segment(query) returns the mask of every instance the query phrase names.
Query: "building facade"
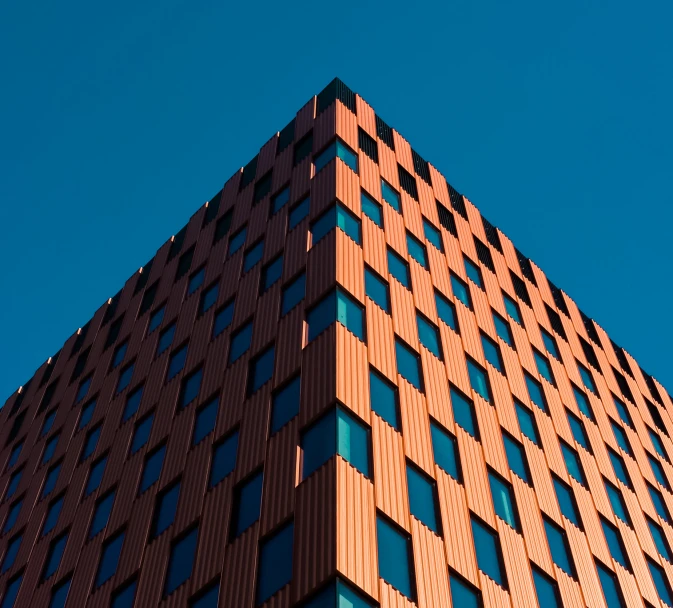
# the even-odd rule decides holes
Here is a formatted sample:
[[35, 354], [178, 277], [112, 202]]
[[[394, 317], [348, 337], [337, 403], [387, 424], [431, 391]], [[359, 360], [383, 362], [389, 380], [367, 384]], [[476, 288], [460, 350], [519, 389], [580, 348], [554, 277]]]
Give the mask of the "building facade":
[[0, 608], [19, 606], [359, 608], [457, 607], [634, 608], [673, 606], [672, 400], [667, 391], [619, 347], [432, 166], [341, 81], [336, 80], [311, 100], [205, 205], [12, 396], [0, 411]]

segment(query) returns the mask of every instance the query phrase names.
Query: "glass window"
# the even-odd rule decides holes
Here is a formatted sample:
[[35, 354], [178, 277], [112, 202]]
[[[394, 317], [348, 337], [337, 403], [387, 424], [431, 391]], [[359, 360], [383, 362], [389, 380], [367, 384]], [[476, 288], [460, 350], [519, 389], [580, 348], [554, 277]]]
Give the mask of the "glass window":
[[408, 289], [411, 289], [411, 283], [409, 267], [406, 261], [405, 261], [398, 255], [389, 248], [387, 252], [387, 257], [389, 273], [401, 284]]
[[62, 463], [59, 463], [51, 467], [46, 476], [44, 483], [41, 497], [43, 498], [50, 494], [54, 489], [56, 485], [61, 468]]
[[377, 535], [379, 570], [379, 576], [398, 591], [413, 601], [415, 597], [415, 588], [413, 574], [411, 570], [412, 558], [412, 548], [410, 538], [380, 516], [377, 516]]
[[288, 230], [291, 230], [297, 226], [302, 220], [308, 216], [310, 208], [310, 198], [307, 196], [290, 209], [288, 221]]
[[187, 343], [173, 352], [170, 357], [167, 374], [167, 381], [169, 381], [179, 373], [184, 367], [187, 356], [188, 348]]
[[110, 608], [133, 608], [135, 599], [137, 584], [137, 579], [134, 579], [128, 582], [113, 592], [111, 601]]
[[247, 233], [246, 227], [244, 227], [230, 237], [228, 251], [228, 255], [231, 256], [241, 248], [244, 244], [246, 239]]
[[117, 386], [116, 390], [116, 394], [118, 394], [124, 390], [130, 383], [133, 375], [134, 368], [134, 364], [132, 363], [121, 370], [119, 377]]
[[627, 555], [619, 530], [604, 518], [600, 517], [602, 527], [609, 550], [614, 560], [628, 570], [631, 570]]
[[586, 487], [586, 482], [581, 463], [577, 452], [564, 442], [560, 442], [561, 449], [568, 473], [572, 477], [582, 485]]
[[519, 523], [515, 503], [514, 493], [511, 485], [498, 475], [489, 470], [489, 480], [492, 497], [496, 514], [504, 521], [514, 529], [519, 531]]
[[293, 151], [294, 155], [294, 166], [298, 165], [302, 160], [311, 154], [313, 142], [312, 131], [308, 131], [310, 132], [306, 135], [294, 145]]
[[311, 228], [312, 236], [312, 246], [317, 243], [333, 229], [338, 227], [354, 241], [361, 245], [361, 221], [342, 205], [337, 204], [326, 212], [312, 224]]
[[647, 557], [647, 563], [659, 597], [666, 605], [673, 606], [673, 592], [671, 589], [670, 585], [663, 568]]
[[616, 516], [629, 526], [631, 526], [631, 520], [622, 494], [618, 488], [611, 483], [604, 479], [605, 486], [611, 505]]
[[140, 450], [148, 441], [151, 431], [153, 423], [154, 414], [150, 413], [137, 423], [131, 443], [130, 454], [133, 454]]
[[289, 422], [293, 418], [298, 415], [300, 406], [300, 389], [301, 381], [300, 376], [297, 376], [275, 393], [272, 399], [272, 409], [270, 433], [273, 434], [277, 432]]
[[305, 295], [305, 281], [306, 275], [303, 273], [284, 287], [282, 295], [281, 317], [285, 315], [304, 299]]
[[213, 448], [213, 455], [212, 459], [209, 486], [214, 487], [230, 474], [234, 469], [236, 461], [238, 442], [238, 430], [220, 442]]
[[193, 434], [192, 445], [196, 445], [214, 430], [218, 413], [219, 401], [218, 397], [214, 397], [204, 405], [196, 412], [194, 430]]
[[576, 442], [590, 453], [591, 453], [591, 446], [582, 421], [570, 411], [566, 409], [569, 424], [574, 438]]
[[157, 343], [157, 347], [156, 356], [158, 356], [167, 350], [171, 346], [174, 336], [176, 327], [174, 322], [161, 332]]
[[352, 170], [357, 174], [357, 154], [348, 148], [341, 140], [337, 139], [319, 154], [318, 154], [314, 160], [316, 174], [323, 168], [333, 159], [337, 157], [339, 158]]
[[128, 344], [127, 340], [121, 344], [116, 347], [114, 351], [110, 369], [116, 368], [124, 359], [127, 350]]
[[94, 463], [91, 467], [85, 489], [84, 496], [88, 496], [94, 492], [100, 485], [105, 471], [107, 459], [107, 454]]
[[234, 311], [234, 300], [231, 300], [218, 310], [215, 314], [213, 325], [213, 338], [219, 336], [232, 322]]
[[654, 448], [658, 455], [668, 462], [668, 455], [661, 439], [653, 430], [648, 427], [648, 432]]
[[432, 420], [430, 425], [434, 457], [436, 464], [458, 482], [462, 481], [458, 448], [456, 439]]
[[80, 414], [80, 418], [78, 424], [78, 430], [84, 428], [92, 419], [96, 404], [96, 400], [94, 398], [83, 406]]
[[132, 417], [138, 410], [142, 398], [143, 390], [143, 386], [141, 385], [135, 389], [128, 395], [122, 417], [122, 423], [126, 421]]
[[653, 457], [648, 453], [647, 456], [652, 470], [656, 479], [662, 486], [670, 491], [670, 487], [666, 475], [665, 475], [663, 467], [660, 462]]
[[560, 598], [557, 583], [538, 568], [534, 566], [532, 568], [534, 584], [539, 608], [562, 608], [562, 604]]
[[622, 457], [618, 455], [615, 451], [608, 447], [607, 451], [617, 478], [628, 487], [632, 489], [631, 481], [629, 475]]
[[202, 292], [199, 305], [199, 315], [202, 315], [213, 306], [216, 302], [218, 297], [219, 291], [219, 283], [214, 283]]
[[50, 439], [46, 442], [43, 454], [42, 461], [42, 465], [51, 460], [55, 452], [58, 442], [60, 434], [56, 433], [57, 434], [52, 435]]
[[537, 369], [540, 376], [546, 379], [550, 384], [555, 385], [555, 382], [552, 370], [549, 361], [542, 355], [537, 351], [533, 350], [534, 357], [536, 362]]
[[520, 428], [522, 433], [536, 445], [541, 448], [541, 443], [534, 415], [529, 409], [519, 402], [515, 400], [515, 407]]
[[451, 385], [450, 390], [450, 394], [454, 418], [456, 423], [471, 436], [478, 440], [479, 436], [478, 426], [476, 417], [476, 413], [472, 401], [465, 396]]
[[55, 409], [46, 414], [40, 433], [40, 437], [41, 437], [47, 434], [53, 425], [56, 415], [56, 409]]
[[472, 389], [484, 399], [485, 401], [490, 402], [490, 388], [487, 375], [483, 369], [470, 359], [468, 357], [467, 362], [468, 373]]
[[467, 307], [471, 309], [471, 300], [469, 290], [467, 284], [455, 275], [451, 273], [450, 277], [451, 279], [451, 284], [454, 296], [457, 299]]
[[259, 551], [259, 560], [256, 599], [256, 605], [260, 605], [291, 581], [293, 572], [293, 523], [291, 522], [262, 542]]
[[443, 244], [441, 235], [440, 231], [424, 218], [423, 223], [425, 237], [434, 247], [443, 252]]
[[594, 420], [592, 410], [588, 399], [586, 395], [576, 387], [572, 385], [574, 395], [580, 411], [588, 418], [593, 421]]
[[336, 321], [340, 323], [359, 339], [364, 341], [364, 311], [361, 305], [340, 289], [336, 289], [324, 298], [307, 313], [308, 328], [308, 338], [310, 342]]
[[242, 356], [249, 349], [251, 342], [253, 325], [251, 320], [236, 331], [231, 337], [229, 360], [230, 365]]
[[470, 584], [451, 572], [449, 577], [452, 605], [456, 608], [482, 608], [482, 598], [480, 592]]
[[11, 451], [7, 466], [9, 468], [13, 467], [17, 462], [23, 446], [23, 440], [14, 446]]
[[153, 517], [151, 527], [150, 537], [153, 538], [157, 537], [170, 527], [174, 520], [177, 509], [181, 486], [180, 481], [176, 481], [162, 491], [157, 495]]
[[516, 322], [523, 327], [523, 323], [519, 307], [517, 303], [509, 296], [503, 292], [503, 297], [505, 308], [509, 316]]
[[382, 196], [383, 200], [387, 202], [394, 210], [401, 214], [401, 208], [400, 197], [398, 193], [384, 180], [382, 180], [381, 183]]
[[417, 325], [420, 343], [439, 359], [443, 359], [441, 347], [441, 342], [438, 329], [424, 317], [417, 313]]
[[21, 498], [11, 505], [10, 507], [3, 526], [2, 535], [12, 529], [15, 524], [19, 514], [22, 506], [23, 498]]
[[497, 335], [508, 345], [514, 349], [514, 342], [509, 323], [502, 317], [494, 311], [492, 311], [493, 318], [496, 331]]
[[13, 608], [15, 604], [22, 581], [23, 576], [23, 572], [10, 579], [6, 586], [5, 592], [0, 608]]
[[370, 403], [371, 409], [385, 421], [398, 431], [400, 430], [400, 425], [398, 407], [398, 393], [397, 388], [380, 374], [370, 368]]
[[165, 310], [165, 306], [162, 306], [156, 310], [151, 314], [149, 322], [147, 331], [148, 335], [158, 328], [162, 322], [164, 317]]
[[633, 423], [627, 407], [624, 403], [613, 395], [613, 400], [616, 408], [622, 421], [627, 425], [633, 429]]
[[220, 588], [219, 581], [208, 586], [205, 591], [198, 592], [197, 597], [189, 601], [189, 608], [218, 608], [218, 604]]
[[556, 495], [560, 508], [562, 514], [570, 521], [579, 528], [582, 529], [582, 525], [574, 495], [571, 488], [560, 479], [554, 475], [552, 475]]
[[97, 446], [97, 443], [101, 433], [102, 425], [99, 424], [94, 428], [87, 433], [82, 451], [80, 458], [80, 461], [84, 461], [94, 453]]
[[274, 195], [271, 200], [271, 213], [274, 214], [276, 213], [289, 202], [290, 198], [290, 190], [289, 186], [287, 186]]
[[239, 536], [259, 519], [261, 508], [263, 480], [263, 472], [259, 471], [251, 477], [243, 482], [234, 490], [232, 524], [231, 535], [232, 539]]
[[178, 401], [178, 406], [180, 410], [190, 404], [198, 396], [201, 384], [203, 372], [202, 367], [193, 372], [183, 380], [181, 390]]
[[497, 533], [486, 526], [475, 518], [471, 516], [471, 524], [477, 558], [478, 568], [503, 588], [507, 588], [507, 582], [506, 575], [504, 570], [499, 539]]
[[598, 394], [596, 386], [594, 382], [593, 377], [590, 371], [578, 362], [577, 363], [578, 367], [581, 377], [586, 388], [593, 393], [597, 395]]
[[424, 245], [410, 233], [407, 233], [406, 238], [409, 255], [424, 268], [427, 270], [429, 269], [426, 250]]
[[498, 345], [496, 343], [483, 333], [481, 333], [481, 341], [486, 361], [488, 361], [495, 369], [504, 374], [504, 370]]
[[479, 287], [483, 289], [483, 283], [480, 268], [473, 262], [468, 258], [464, 256], [464, 263], [467, 277]]
[[554, 523], [548, 518], [544, 517], [544, 526], [553, 561], [558, 567], [571, 577], [575, 576], [574, 566], [570, 549], [567, 539], [565, 531]]
[[50, 544], [42, 574], [42, 581], [45, 581], [55, 574], [59, 567], [68, 539], [68, 533], [66, 532], [54, 539]]
[[447, 299], [435, 291], [435, 301], [439, 319], [449, 326], [454, 331], [458, 332], [458, 324], [454, 305]]
[[630, 444], [625, 432], [623, 428], [610, 419], [610, 422], [612, 430], [618, 445], [624, 452], [632, 456], [633, 456]]
[[250, 368], [249, 383], [248, 390], [249, 394], [253, 394], [258, 390], [272, 378], [274, 369], [274, 356], [275, 350], [273, 344], [250, 362]]
[[282, 275], [283, 265], [283, 259], [282, 255], [277, 257], [263, 268], [262, 272], [261, 287], [261, 292], [264, 293], [274, 284], [279, 281]]
[[413, 386], [421, 392], [423, 387], [421, 364], [418, 354], [406, 345], [396, 338], [395, 345], [398, 373]]
[[546, 401], [542, 387], [540, 383], [527, 373], [524, 372], [526, 384], [531, 402], [532, 402], [544, 412], [548, 413]]
[[78, 390], [75, 400], [75, 404], [79, 403], [87, 394], [91, 384], [92, 380], [92, 376], [91, 375], [81, 381]]
[[530, 485], [531, 481], [524, 448], [513, 438], [507, 434], [503, 434], [503, 438], [507, 459], [511, 470], [514, 473], [524, 481]]
[[412, 515], [436, 534], [441, 535], [440, 522], [438, 515], [437, 502], [437, 493], [435, 481], [415, 468], [407, 464], [407, 476], [410, 511]]
[[386, 312], [390, 314], [390, 301], [388, 284], [366, 266], [365, 268], [365, 290], [366, 296], [370, 298], [377, 305]]
[[352, 588], [337, 578], [338, 579], [312, 598], [308, 603], [302, 605], [303, 608], [375, 608], [373, 604], [354, 591]]
[[663, 530], [660, 526], [648, 517], [646, 517], [649, 528], [655, 544], [660, 555], [670, 563], [673, 562], [672, 554], [670, 546]]
[[162, 445], [147, 456], [146, 456], [138, 494], [143, 493], [150, 487], [159, 480], [163, 465], [164, 458], [166, 450], [166, 446]]
[[243, 273], [247, 272], [253, 268], [262, 259], [264, 250], [264, 241], [262, 240], [255, 244], [249, 249], [245, 253], [243, 264]]
[[23, 469], [17, 471], [11, 475], [10, 480], [8, 484], [4, 499], [6, 500], [10, 498], [15, 494], [22, 477]]
[[383, 228], [383, 214], [381, 205], [366, 193], [361, 190], [361, 205], [363, 213], [373, 221], [378, 227]]
[[334, 408], [302, 434], [301, 443], [303, 458], [303, 468], [302, 479], [306, 478], [335, 454], [339, 454], [365, 476], [369, 478], [370, 472], [369, 454], [370, 448], [370, 441], [369, 430], [353, 417], [340, 408]]
[[[52, 501], [49, 506], [43, 525], [42, 534], [44, 536], [54, 529], [58, 521], [64, 500], [64, 496], [62, 495]], [[6, 531], [4, 528], [3, 533]]]
[[540, 327], [540, 329], [543, 341], [548, 352], [550, 354], [559, 361], [561, 361], [560, 353], [559, 352], [555, 338], [547, 331], [544, 328]]
[[191, 275], [189, 279], [187, 291], [187, 295], [190, 295], [196, 291], [203, 283], [205, 276], [205, 267], [201, 267]]
[[94, 537], [105, 529], [108, 523], [115, 499], [115, 490], [111, 490], [99, 499], [96, 504], [90, 526], [88, 537], [92, 538]]
[[192, 574], [193, 565], [196, 553], [198, 538], [198, 527], [194, 527], [188, 532], [172, 543], [165, 583], [164, 591], [164, 595], [169, 595], [188, 580]]
[[4, 557], [3, 558], [2, 565], [0, 572], [4, 574], [7, 571], [12, 567], [15, 561], [19, 549], [21, 545], [22, 537], [22, 533], [15, 536], [8, 542]]
[[618, 584], [616, 576], [611, 570], [601, 564], [596, 562], [598, 572], [604, 597], [608, 608], [625, 608], [625, 605], [623, 601], [621, 591]]

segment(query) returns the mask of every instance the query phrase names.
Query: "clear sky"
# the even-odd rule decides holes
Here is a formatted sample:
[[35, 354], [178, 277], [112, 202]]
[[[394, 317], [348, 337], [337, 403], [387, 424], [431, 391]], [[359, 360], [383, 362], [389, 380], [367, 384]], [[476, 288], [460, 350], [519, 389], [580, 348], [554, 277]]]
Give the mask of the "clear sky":
[[0, 259], [0, 404], [33, 373], [109, 297], [240, 167], [313, 95], [338, 75], [470, 199], [649, 372], [673, 392], [672, 256], [673, 74], [673, 3], [577, 0], [561, 3], [481, 1], [395, 2], [229, 2], [173, 0], [151, 3], [121, 1], [109, 4], [78, 0], [60, 3], [40, 1], [0, 3]]

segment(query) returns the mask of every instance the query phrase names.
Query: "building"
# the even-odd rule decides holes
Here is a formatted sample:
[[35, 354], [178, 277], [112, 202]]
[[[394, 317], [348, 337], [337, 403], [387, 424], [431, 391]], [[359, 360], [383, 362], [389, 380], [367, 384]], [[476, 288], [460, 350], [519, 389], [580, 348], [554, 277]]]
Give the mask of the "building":
[[672, 398], [437, 171], [340, 80], [320, 93], [205, 205], [10, 398], [0, 412], [0, 606], [166, 606], [222, 607], [454, 607], [631, 608], [672, 606]]

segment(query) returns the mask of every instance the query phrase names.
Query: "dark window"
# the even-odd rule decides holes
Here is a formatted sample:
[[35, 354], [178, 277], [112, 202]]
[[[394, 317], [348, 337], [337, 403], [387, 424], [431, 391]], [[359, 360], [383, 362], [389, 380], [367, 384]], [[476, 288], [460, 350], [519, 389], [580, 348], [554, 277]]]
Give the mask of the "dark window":
[[230, 237], [228, 249], [228, 255], [231, 256], [235, 253], [242, 248], [245, 242], [247, 234], [247, 229], [245, 226]]
[[296, 376], [274, 394], [272, 401], [272, 409], [270, 431], [271, 435], [277, 432], [299, 413], [300, 403], [300, 390], [301, 380], [299, 376]]
[[504, 568], [498, 534], [473, 516], [471, 518], [471, 524], [477, 558], [478, 568], [490, 578], [503, 588], [507, 589], [507, 580]]
[[316, 174], [321, 170], [332, 160], [339, 157], [350, 169], [356, 173], [358, 172], [358, 155], [353, 151], [339, 139], [337, 139], [329, 145], [315, 157], [314, 161]]
[[395, 349], [398, 373], [413, 386], [423, 392], [423, 378], [420, 357], [415, 351], [401, 341], [400, 339], [395, 338]]
[[577, 362], [578, 369], [581, 377], [586, 388], [594, 394], [599, 395], [594, 381], [590, 371], [581, 364]]
[[78, 356], [73, 369], [70, 380], [71, 383], [79, 377], [83, 373], [91, 350], [90, 346]]
[[550, 324], [552, 328], [559, 336], [565, 340], [567, 340], [567, 336], [562, 322], [560, 317], [557, 312], [545, 303], [545, 307]]
[[279, 134], [277, 145], [276, 153], [277, 155], [285, 149], [290, 145], [291, 145], [294, 139], [295, 129], [295, 119], [292, 119], [283, 129]]
[[4, 574], [7, 571], [13, 566], [21, 544], [23, 534], [19, 533], [9, 540], [2, 563], [2, 567], [0, 569], [0, 573]]
[[96, 404], [96, 399], [94, 398], [88, 402], [82, 407], [78, 424], [78, 430], [83, 428], [88, 425], [92, 418], [95, 410]]
[[439, 319], [456, 332], [458, 332], [458, 323], [454, 305], [446, 298], [436, 291], [435, 292], [435, 301]]
[[219, 309], [215, 312], [213, 326], [213, 337], [219, 336], [232, 322], [234, 311], [234, 300], [231, 300]]
[[173, 237], [167, 260], [170, 261], [181, 251], [186, 233], [186, 225]]
[[393, 209], [399, 213], [401, 213], [401, 208], [400, 197], [399, 193], [390, 186], [385, 180], [381, 180], [381, 184], [382, 196], [383, 200], [389, 204]]
[[374, 222], [379, 228], [383, 228], [383, 215], [382, 206], [377, 202], [363, 190], [361, 193], [361, 204], [362, 212]]
[[472, 401], [456, 389], [451, 386], [450, 391], [451, 402], [453, 410], [453, 414], [456, 424], [477, 440], [479, 439], [479, 433], [475, 410]]
[[447, 189], [448, 187], [450, 201], [453, 208], [463, 219], [468, 220], [467, 212], [465, 202], [462, 195], [459, 193], [447, 182]]
[[189, 608], [218, 608], [218, 601], [220, 589], [219, 581], [218, 581], [209, 585], [204, 589], [199, 591], [194, 598], [191, 599], [189, 603]]
[[148, 335], [160, 326], [163, 320], [165, 312], [165, 305], [162, 305], [151, 314], [148, 326], [147, 333]]
[[526, 384], [531, 402], [541, 409], [544, 413], [548, 412], [546, 400], [542, 386], [538, 381], [532, 378], [529, 374], [524, 372]]
[[120, 371], [119, 377], [115, 393], [118, 394], [124, 390], [130, 383], [133, 375], [134, 367], [134, 363], [130, 363]]
[[261, 286], [260, 290], [262, 294], [267, 291], [272, 285], [279, 281], [282, 275], [283, 267], [283, 258], [281, 254], [269, 263], [262, 269]]
[[286, 525], [265, 539], [260, 545], [256, 599], [255, 604], [260, 605], [291, 581], [293, 572], [293, 535], [294, 527], [292, 522]]
[[[93, 375], [91, 373], [88, 377], [81, 381], [75, 398], [75, 404], [81, 402], [87, 394], [92, 382]], [[50, 398], [42, 401], [40, 409], [42, 410], [46, 408], [45, 401], [51, 401], [51, 396]]]
[[248, 379], [248, 394], [253, 394], [258, 390], [272, 378], [274, 369], [275, 351], [273, 344], [263, 352], [255, 357], [250, 363], [250, 371]]
[[363, 597], [360, 593], [356, 593], [351, 587], [344, 583], [341, 579], [338, 578], [334, 581], [316, 595], [312, 596], [308, 603], [302, 604], [302, 608], [375, 608], [374, 604]]
[[558, 567], [571, 577], [575, 578], [575, 570], [572, 556], [566, 535], [565, 530], [554, 523], [547, 517], [543, 517], [545, 530], [553, 561]]
[[61, 469], [62, 463], [59, 462], [50, 468], [46, 476], [42, 491], [42, 498], [50, 494], [54, 490]]
[[605, 538], [612, 557], [615, 561], [621, 565], [626, 569], [630, 571], [631, 569], [626, 550], [624, 546], [622, 538], [618, 529], [604, 518], [601, 515], [600, 519]]
[[606, 479], [604, 478], [605, 487], [613, 510], [616, 516], [629, 526], [632, 525], [623, 496], [620, 490]]
[[429, 267], [427, 257], [427, 252], [425, 246], [414, 236], [407, 232], [406, 237], [408, 251], [410, 256], [420, 265], [425, 269], [429, 271]]
[[541, 442], [534, 415], [530, 410], [518, 401], [515, 399], [515, 407], [518, 421], [522, 433], [536, 445], [541, 448]]
[[[623, 422], [630, 427], [633, 428], [633, 422], [630, 414], [626, 405], [619, 399], [612, 394], [613, 401], [620, 417]], [[667, 460], [669, 458], [665, 457]]]
[[465, 269], [468, 279], [475, 283], [479, 287], [484, 289], [483, 282], [480, 267], [471, 260], [465, 256], [463, 256]]
[[18, 518], [22, 506], [23, 498], [20, 498], [11, 505], [8, 511], [2, 530], [2, 534], [4, 534], [13, 528]]
[[611, 419], [610, 420], [610, 424], [617, 443], [622, 450], [626, 453], [633, 457], [633, 455], [629, 441], [623, 428]]
[[108, 305], [105, 311], [101, 326], [105, 326], [108, 322], [112, 320], [116, 314], [117, 308], [121, 294], [119, 291], [117, 294], [108, 300]]
[[562, 604], [557, 583], [537, 567], [532, 566], [533, 577], [537, 600], [540, 608], [562, 608]]
[[525, 451], [522, 445], [509, 435], [503, 432], [503, 440], [508, 463], [512, 472], [528, 484], [532, 484], [527, 461]]
[[422, 179], [429, 185], [432, 186], [428, 164], [419, 154], [412, 149], [412, 161], [413, 159], [414, 170], [417, 174]]
[[294, 167], [311, 154], [313, 146], [312, 132], [310, 132], [302, 138], [294, 146]]
[[458, 300], [468, 308], [471, 308], [471, 299], [469, 289], [466, 283], [458, 277], [452, 273], [451, 273], [450, 277], [452, 290], [455, 298]]
[[257, 167], [258, 156], [255, 156], [243, 169], [241, 179], [239, 185], [239, 192], [242, 190], [254, 181], [256, 175]]
[[231, 225], [233, 213], [231, 209], [230, 209], [218, 219], [216, 223], [215, 228], [213, 235], [213, 245], [222, 239], [229, 232]]
[[668, 523], [672, 521], [667, 507], [661, 492], [648, 483], [646, 483], [651, 500], [657, 513], [662, 519]]
[[13, 608], [20, 589], [24, 573], [22, 571], [9, 580], [6, 586], [4, 596], [0, 608]]
[[229, 358], [229, 362], [230, 364], [234, 362], [244, 354], [250, 347], [252, 336], [252, 327], [253, 329], [252, 320], [241, 327], [231, 336]]
[[255, 183], [253, 198], [253, 205], [262, 200], [271, 191], [272, 181], [272, 173], [270, 170]]
[[253, 245], [246, 251], [244, 255], [243, 266], [243, 273], [250, 271], [256, 264], [260, 262], [263, 256], [264, 250], [264, 241], [262, 240]]
[[[58, 522], [58, 521], [64, 500], [64, 495], [62, 495], [52, 500], [47, 510], [41, 533], [44, 536], [53, 530]], [[7, 530], [3, 529], [3, 533]]]
[[370, 367], [370, 403], [371, 409], [385, 421], [398, 431], [400, 430], [398, 391], [396, 386], [391, 383], [380, 374]]
[[72, 577], [70, 574], [65, 580], [63, 580], [54, 586], [51, 595], [49, 608], [64, 608], [67, 600]]
[[410, 273], [408, 263], [392, 250], [388, 249], [387, 254], [387, 258], [389, 273], [407, 289], [411, 289], [411, 284]]
[[624, 376], [613, 367], [612, 370], [618, 385], [623, 396], [633, 403], [635, 403], [632, 392], [631, 391], [629, 385]]
[[600, 373], [601, 371], [598, 359], [595, 353], [594, 349], [591, 344], [590, 344], [580, 336], [578, 334], [578, 338], [580, 342], [582, 349], [589, 364]]
[[57, 537], [50, 543], [41, 578], [43, 582], [55, 574], [59, 567], [68, 539], [68, 532], [65, 532]]
[[379, 161], [378, 156], [378, 149], [376, 140], [371, 137], [360, 127], [358, 127], [358, 140], [359, 148], [370, 158], [376, 163], [378, 164]]
[[407, 192], [414, 200], [418, 201], [418, 192], [415, 178], [400, 165], [398, 163], [398, 175], [401, 188]]
[[668, 436], [668, 432], [666, 426], [659, 410], [657, 406], [645, 399], [646, 404], [649, 412], [652, 417], [653, 421], [658, 429], [666, 435]]
[[513, 489], [510, 483], [490, 469], [489, 472], [489, 482], [496, 515], [517, 531], [519, 530], [519, 521]]
[[198, 315], [202, 315], [212, 307], [217, 301], [218, 296], [219, 292], [219, 284], [216, 282], [203, 291], [200, 298]]
[[[671, 489], [667, 478], [662, 467], [661, 463], [648, 453], [647, 454], [648, 460], [651, 467], [654, 475], [657, 481], [665, 488], [671, 492]], [[628, 474], [625, 473], [627, 471], [624, 467], [624, 472], [628, 479]], [[623, 466], [623, 459], [622, 464]]]
[[193, 245], [184, 253], [180, 256], [176, 270], [175, 281], [177, 281], [183, 276], [188, 273], [191, 267], [195, 249]]
[[217, 418], [219, 405], [219, 398], [215, 397], [204, 405], [196, 412], [192, 443], [192, 445], [196, 445], [214, 430]]
[[582, 529], [582, 524], [574, 495], [571, 487], [556, 476], [552, 475], [553, 482], [558, 503], [562, 514], [576, 526], [580, 529]]
[[[138, 317], [140, 317], [152, 307], [158, 290], [158, 281], [155, 281], [153, 284], [146, 288], [142, 298], [138, 313]], [[119, 323], [120, 321], [119, 328], [121, 327], [121, 323], [122, 317], [118, 319]], [[112, 334], [113, 327], [111, 325], [110, 330]], [[110, 335], [107, 340], [110, 341]], [[118, 328], [116, 331], [118, 332]]]
[[125, 532], [123, 530], [105, 541], [102, 547], [95, 582], [95, 588], [99, 587], [108, 580], [113, 577], [116, 572], [124, 541]]
[[371, 270], [367, 267], [365, 267], [365, 290], [366, 296], [370, 298], [377, 305], [386, 312], [390, 314], [390, 305], [389, 288], [387, 283]]
[[631, 489], [633, 489], [629, 475], [622, 457], [609, 447], [608, 446], [607, 451], [617, 478], [625, 485]]
[[184, 408], [197, 398], [201, 385], [203, 373], [203, 369], [199, 368], [191, 373], [183, 380], [178, 400], [178, 408], [180, 409]]
[[174, 521], [177, 509], [181, 485], [179, 480], [172, 484], [161, 491], [156, 498], [155, 507], [151, 527], [150, 538], [155, 538], [164, 532]]
[[532, 305], [525, 282], [519, 277], [510, 270], [510, 275], [514, 290], [519, 299], [523, 302], [530, 307], [532, 307]]
[[140, 403], [142, 398], [143, 390], [143, 385], [141, 385], [133, 390], [127, 397], [125, 406], [122, 417], [122, 423], [129, 419], [138, 411]]
[[100, 485], [105, 471], [107, 459], [107, 454], [95, 462], [91, 467], [84, 493], [84, 497], [91, 495]]
[[399, 592], [413, 601], [415, 600], [415, 583], [413, 571], [412, 544], [408, 535], [400, 530], [386, 519], [378, 514], [377, 519], [377, 535], [379, 571], [379, 576]]
[[377, 134], [378, 138], [386, 144], [391, 150], [395, 151], [394, 143], [394, 139], [392, 129], [377, 115], [375, 115], [376, 127]]
[[566, 410], [569, 424], [571, 430], [575, 441], [591, 454], [592, 452], [591, 447], [583, 422], [569, 410]]
[[57, 412], [55, 408], [46, 414], [41, 428], [39, 437], [44, 437], [51, 429]]
[[[668, 462], [669, 460], [668, 454], [660, 437], [653, 430], [648, 427], [648, 433], [652, 442], [654, 448], [658, 455]], [[628, 450], [625, 451], [629, 452]]]
[[209, 479], [209, 486], [213, 487], [218, 484], [233, 471], [236, 461], [238, 442], [238, 431], [236, 431], [214, 446]]
[[188, 349], [188, 345], [184, 344], [172, 352], [169, 360], [166, 380], [167, 382], [181, 372], [184, 367], [187, 356]]
[[439, 516], [438, 501], [436, 483], [434, 479], [430, 478], [415, 467], [407, 464], [407, 478], [410, 513], [417, 519], [435, 533], [441, 536], [441, 521]]
[[360, 220], [342, 205], [337, 204], [324, 213], [315, 221], [311, 224], [312, 242], [313, 247], [332, 230], [338, 227], [356, 243], [361, 244], [361, 224]]
[[491, 252], [487, 245], [485, 244], [476, 237], [474, 237], [474, 241], [478, 259], [484, 266], [492, 272], [495, 273], [495, 268], [492, 257]]
[[564, 442], [560, 442], [561, 450], [563, 455], [567, 470], [570, 476], [580, 483], [582, 485], [586, 487], [586, 481], [580, 459], [576, 451], [569, 446]]
[[166, 445], [162, 445], [151, 452], [145, 459], [144, 466], [138, 493], [139, 495], [143, 493], [150, 487], [159, 480], [163, 466], [166, 449]]
[[55, 452], [58, 442], [61, 433], [55, 433], [46, 442], [42, 457], [41, 464], [47, 463], [53, 456]]
[[135, 600], [137, 585], [137, 579], [133, 579], [123, 584], [123, 585], [113, 592], [111, 600], [110, 608], [133, 608]]
[[303, 273], [284, 286], [282, 293], [281, 316], [285, 315], [304, 299], [305, 295], [305, 281], [306, 277], [305, 273]]
[[259, 471], [241, 483], [238, 487], [234, 489], [233, 500], [233, 509], [231, 535], [232, 540], [239, 536], [259, 519], [261, 508], [263, 480], [263, 472]]
[[308, 216], [310, 208], [310, 200], [309, 196], [308, 195], [290, 209], [288, 220], [288, 230], [292, 230], [294, 228], [304, 219]]
[[472, 390], [482, 397], [485, 401], [490, 402], [491, 400], [491, 393], [488, 378], [486, 371], [468, 357], [467, 362], [468, 373], [470, 380]]
[[337, 320], [341, 324], [360, 340], [364, 341], [365, 322], [364, 317], [364, 308], [341, 289], [336, 289], [324, 298], [307, 313], [308, 337], [309, 342], [313, 340]]
[[190, 276], [187, 289], [187, 294], [188, 296], [197, 291], [198, 288], [202, 285], [205, 278], [205, 266], [203, 266], [197, 270]]
[[101, 423], [88, 432], [86, 436], [80, 459], [80, 461], [84, 461], [94, 453], [101, 433], [102, 427]]
[[438, 201], [436, 201], [437, 210], [440, 224], [453, 236], [458, 239], [458, 234], [457, 229], [453, 215], [450, 210], [445, 207]]
[[94, 537], [105, 529], [108, 523], [115, 499], [115, 490], [111, 490], [97, 500], [90, 526], [88, 537], [92, 538]]
[[442, 360], [443, 358], [441, 345], [441, 341], [438, 328], [417, 312], [417, 325], [420, 343], [439, 359]]
[[504, 368], [499, 347], [496, 343], [485, 334], [481, 332], [481, 341], [486, 361], [490, 363], [493, 367], [501, 373], [504, 374]]
[[212, 197], [207, 205], [206, 210], [204, 215], [204, 219], [202, 227], [204, 227], [217, 217], [219, 210], [221, 201], [222, 193], [221, 189], [217, 194]]
[[509, 316], [518, 324], [523, 327], [523, 322], [519, 307], [517, 303], [509, 296], [503, 292], [502, 294], [505, 308]]
[[5, 493], [4, 500], [11, 498], [15, 494], [22, 477], [23, 469], [20, 469], [12, 474]]

